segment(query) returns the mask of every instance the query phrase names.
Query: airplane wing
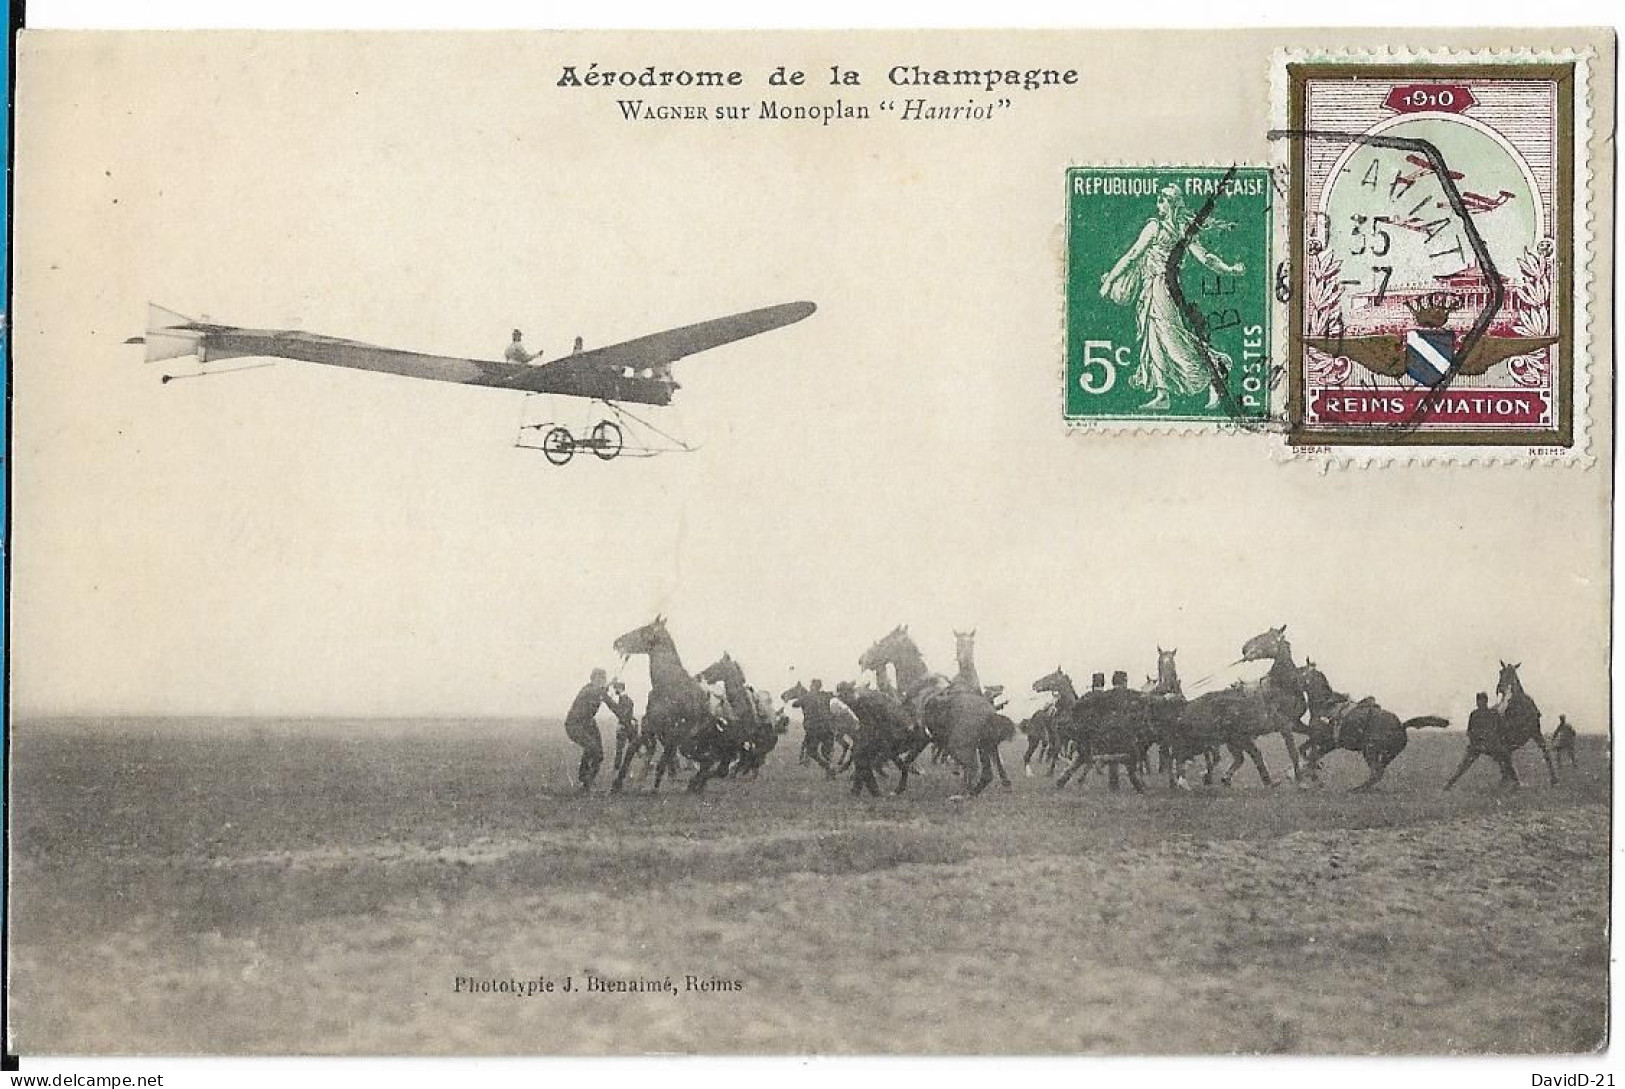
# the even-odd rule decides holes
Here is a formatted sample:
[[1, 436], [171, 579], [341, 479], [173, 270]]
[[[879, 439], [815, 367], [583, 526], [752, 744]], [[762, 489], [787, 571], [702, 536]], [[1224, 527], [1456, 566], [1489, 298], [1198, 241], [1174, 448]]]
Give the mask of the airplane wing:
[[1353, 360], [1374, 373], [1389, 377], [1398, 377], [1406, 373], [1407, 365], [1404, 339], [1394, 335], [1326, 338], [1304, 338], [1304, 343], [1309, 347], [1331, 356]]
[[801, 321], [817, 309], [812, 302], [795, 302], [736, 314], [657, 333], [605, 347], [582, 351], [543, 364], [518, 366], [503, 386], [535, 392], [579, 392], [575, 395], [634, 401], [646, 400], [635, 394], [658, 392], [649, 382], [666, 387], [666, 400], [645, 403], [666, 403], [675, 387], [666, 368], [684, 357]]
[[148, 362], [195, 354], [201, 363], [243, 357], [284, 358], [435, 381], [657, 405], [669, 404], [677, 385], [669, 375], [670, 364], [683, 357], [800, 321], [817, 309], [810, 301], [764, 308], [662, 332], [536, 365], [445, 356], [396, 349], [293, 329], [252, 329], [195, 320], [150, 304], [146, 337], [131, 338], [127, 343], [144, 343]]
[[1467, 355], [1457, 363], [1459, 374], [1474, 376], [1485, 374], [1494, 365], [1507, 359], [1540, 351], [1556, 343], [1558, 337], [1495, 337], [1485, 336], [1478, 340]]

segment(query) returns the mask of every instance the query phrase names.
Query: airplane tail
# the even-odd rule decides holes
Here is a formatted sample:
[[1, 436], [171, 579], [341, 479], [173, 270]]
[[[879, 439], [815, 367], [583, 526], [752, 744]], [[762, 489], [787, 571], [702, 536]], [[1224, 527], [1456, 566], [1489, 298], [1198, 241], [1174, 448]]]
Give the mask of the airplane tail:
[[197, 352], [204, 331], [194, 319], [174, 311], [149, 303], [145, 337], [132, 337], [124, 343], [131, 344], [141, 343], [145, 346], [144, 358], [147, 363], [193, 355]]

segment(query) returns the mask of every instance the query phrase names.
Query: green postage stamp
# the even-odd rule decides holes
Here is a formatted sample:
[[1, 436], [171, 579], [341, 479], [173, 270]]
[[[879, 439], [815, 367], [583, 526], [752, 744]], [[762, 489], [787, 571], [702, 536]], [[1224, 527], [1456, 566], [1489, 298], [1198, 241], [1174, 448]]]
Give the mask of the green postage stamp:
[[1271, 178], [1266, 167], [1110, 167], [1074, 167], [1067, 170], [1066, 351], [1064, 412], [1068, 421], [1135, 421], [1250, 422], [1269, 418], [1271, 394]]

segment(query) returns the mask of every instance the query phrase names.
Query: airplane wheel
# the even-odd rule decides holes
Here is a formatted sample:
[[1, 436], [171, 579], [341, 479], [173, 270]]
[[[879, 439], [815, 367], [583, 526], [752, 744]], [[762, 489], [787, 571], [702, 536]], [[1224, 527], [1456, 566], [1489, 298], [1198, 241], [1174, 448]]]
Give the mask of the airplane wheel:
[[613, 459], [621, 453], [624, 445], [624, 435], [621, 427], [613, 421], [605, 420], [596, 424], [591, 431], [592, 451], [599, 459], [607, 461]]
[[551, 463], [561, 466], [567, 464], [574, 454], [575, 443], [568, 429], [562, 426], [555, 426], [545, 433], [542, 445], [543, 453]]

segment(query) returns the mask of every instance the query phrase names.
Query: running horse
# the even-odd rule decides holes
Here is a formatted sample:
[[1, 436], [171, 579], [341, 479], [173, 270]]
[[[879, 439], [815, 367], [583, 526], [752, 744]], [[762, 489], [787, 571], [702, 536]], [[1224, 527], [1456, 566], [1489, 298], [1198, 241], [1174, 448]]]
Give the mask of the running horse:
[[[616, 638], [612, 647], [623, 659], [639, 654], [648, 656], [651, 687], [643, 722], [644, 733], [662, 748], [652, 790], [657, 791], [667, 770], [675, 774], [678, 751], [699, 765], [687, 789], [700, 793], [716, 767], [725, 766], [736, 754], [712, 713], [708, 688], [687, 673], [662, 614], [646, 625]], [[633, 747], [629, 747], [610, 789], [620, 791], [631, 762]]]
[[1268, 705], [1273, 719], [1291, 760], [1294, 779], [1302, 772], [1293, 732], [1308, 732], [1303, 720], [1309, 706], [1299, 671], [1294, 659], [1291, 644], [1285, 637], [1286, 624], [1282, 624], [1248, 640], [1242, 647], [1242, 661], [1270, 661], [1270, 669], [1259, 685], [1259, 691]]
[[1557, 786], [1558, 779], [1553, 759], [1540, 727], [1541, 712], [1535, 702], [1525, 691], [1517, 672], [1521, 664], [1501, 661], [1496, 691], [1498, 699], [1495, 708], [1499, 728], [1487, 744], [1476, 744], [1470, 737], [1467, 751], [1460, 764], [1444, 786], [1448, 791], [1481, 754], [1489, 755], [1501, 765], [1503, 782], [1516, 786], [1519, 782], [1512, 758], [1514, 753], [1526, 743], [1533, 741], [1541, 753], [1548, 770], [1550, 785]]
[[1232, 762], [1220, 779], [1227, 787], [1246, 759], [1251, 758], [1265, 786], [1274, 785], [1254, 738], [1269, 733], [1278, 733], [1286, 746], [1295, 778], [1301, 771], [1293, 733], [1305, 731], [1302, 717], [1308, 707], [1296, 666], [1293, 662], [1291, 646], [1284, 636], [1286, 625], [1280, 625], [1245, 642], [1240, 661], [1271, 661], [1269, 674], [1255, 686], [1239, 685], [1200, 696], [1183, 706], [1167, 735], [1171, 752], [1175, 785], [1188, 790], [1184, 767], [1190, 759], [1220, 744], [1231, 750]]
[[1071, 678], [1059, 665], [1056, 670], [1034, 681], [1031, 687], [1034, 692], [1049, 694], [1053, 699], [1051, 705], [1038, 711], [1021, 724], [1020, 728], [1028, 737], [1028, 745], [1023, 761], [1024, 770], [1028, 778], [1032, 776], [1031, 762], [1035, 754], [1042, 760], [1047, 760], [1047, 774], [1053, 776], [1061, 750], [1059, 725], [1071, 712], [1079, 697]]
[[1332, 688], [1324, 673], [1309, 659], [1299, 672], [1309, 709], [1309, 736], [1302, 749], [1306, 778], [1312, 782], [1319, 782], [1319, 762], [1322, 757], [1339, 749], [1361, 753], [1369, 769], [1368, 779], [1352, 789], [1356, 792], [1370, 791], [1382, 780], [1388, 767], [1407, 746], [1409, 731], [1416, 728], [1446, 728], [1449, 720], [1438, 716], [1421, 716], [1402, 721], [1394, 713], [1384, 709], [1372, 696], [1356, 701]]
[[984, 693], [931, 672], [904, 625], [900, 625], [869, 648], [859, 659], [859, 668], [883, 676], [888, 666], [896, 671], [896, 685], [904, 703], [920, 731], [904, 761], [912, 763], [930, 740], [940, 741], [962, 769], [968, 795], [976, 796], [993, 781], [995, 765], [1002, 771], [998, 750], [999, 743], [1014, 736], [1014, 723], [998, 712]]
[[1057, 730], [1064, 743], [1072, 743], [1074, 753], [1071, 763], [1056, 781], [1056, 789], [1063, 789], [1080, 770], [1085, 780], [1092, 768], [1103, 765], [1109, 767], [1110, 787], [1115, 791], [1119, 786], [1118, 768], [1124, 769], [1136, 794], [1145, 790], [1140, 770], [1147, 737], [1151, 734], [1151, 700], [1146, 694], [1116, 683], [1119, 673], [1110, 689], [1089, 691], [1073, 701], [1069, 714], [1058, 717]]
[[[747, 683], [741, 665], [726, 651], [721, 658], [698, 673], [696, 679], [707, 684], [722, 683], [731, 719], [730, 731], [741, 752], [734, 770], [736, 776], [753, 775], [761, 769], [769, 752], [776, 746], [778, 738], [776, 718], [769, 693], [755, 689]], [[727, 772], [719, 770], [719, 777], [725, 776]]]
[[[976, 632], [974, 628], [967, 632], [954, 631], [956, 646], [956, 663], [957, 671], [954, 681], [955, 685], [984, 695], [997, 713], [1001, 705], [994, 702], [1002, 693], [1002, 689], [995, 690], [983, 686], [975, 662], [974, 652]], [[992, 762], [1002, 784], [1006, 789], [1012, 785], [995, 747]], [[1005, 741], [1014, 736], [1014, 726], [1012, 722], [1010, 732]]]
[[[812, 691], [799, 679], [795, 685], [780, 694], [780, 698], [786, 705], [801, 708], [803, 715], [803, 741], [798, 762], [804, 764], [810, 759], [824, 769], [827, 775], [833, 777], [846, 767], [851, 755], [851, 739], [839, 732], [827, 718], [818, 724], [809, 724], [805, 701]], [[837, 759], [834, 750], [838, 742], [843, 748]]]

